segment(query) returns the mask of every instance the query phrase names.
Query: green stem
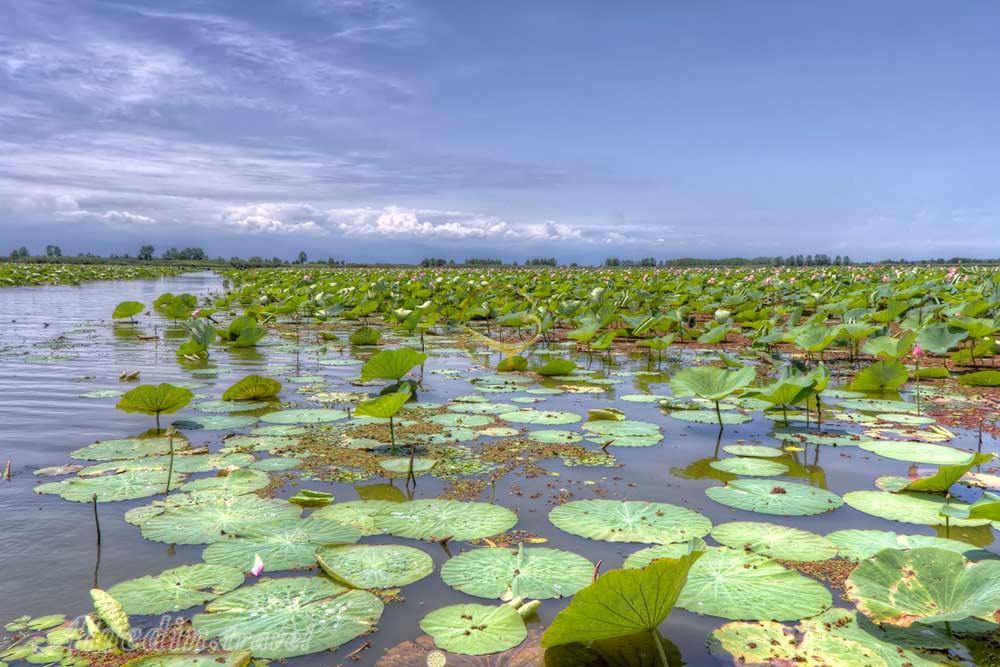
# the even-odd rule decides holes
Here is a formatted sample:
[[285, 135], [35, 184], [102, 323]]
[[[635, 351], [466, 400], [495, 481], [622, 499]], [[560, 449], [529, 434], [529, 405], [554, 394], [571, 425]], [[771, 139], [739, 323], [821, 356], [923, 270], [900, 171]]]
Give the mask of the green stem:
[[650, 631], [658, 651], [658, 653], [662, 667], [671, 667], [668, 660], [657, 628], [654, 628]]
[[170, 455], [167, 479], [166, 483], [165, 494], [169, 494], [171, 482], [174, 459], [173, 432], [168, 433], [168, 438], [170, 451]]
[[715, 401], [715, 407], [718, 421], [720, 426], [720, 431], [723, 427], [724, 429], [721, 413], [719, 401]]

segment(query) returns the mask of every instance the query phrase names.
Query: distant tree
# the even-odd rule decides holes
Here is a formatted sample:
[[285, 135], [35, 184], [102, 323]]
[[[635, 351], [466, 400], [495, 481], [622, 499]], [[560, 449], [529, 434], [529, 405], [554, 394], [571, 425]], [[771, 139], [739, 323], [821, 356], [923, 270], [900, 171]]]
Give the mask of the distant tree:
[[62, 252], [59, 246], [55, 245], [46, 245], [45, 252], [47, 257], [62, 257]]
[[153, 245], [145, 244], [140, 247], [137, 257], [139, 260], [148, 261], [152, 260], [154, 256], [155, 249]]
[[307, 263], [308, 259], [307, 255], [305, 251], [299, 251], [297, 258], [297, 264], [303, 264]]

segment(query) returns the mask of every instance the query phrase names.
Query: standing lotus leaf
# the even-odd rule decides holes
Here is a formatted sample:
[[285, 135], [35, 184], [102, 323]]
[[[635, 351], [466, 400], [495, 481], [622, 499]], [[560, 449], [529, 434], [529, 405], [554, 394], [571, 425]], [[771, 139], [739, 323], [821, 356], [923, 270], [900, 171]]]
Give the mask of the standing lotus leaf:
[[462, 553], [446, 562], [441, 568], [441, 577], [446, 584], [462, 592], [484, 598], [510, 599], [519, 598], [543, 599], [568, 597], [590, 584], [593, 576], [594, 566], [589, 560], [571, 552], [545, 547], [526, 547], [519, 543], [516, 549], [500, 548], [481, 548]]
[[324, 545], [356, 543], [362, 536], [357, 529], [328, 519], [310, 517], [306, 519], [281, 519], [256, 523], [236, 532], [236, 538], [217, 541], [209, 545], [203, 552], [205, 562], [231, 566], [245, 572], [250, 570], [258, 555], [262, 558], [268, 571], [306, 568], [314, 565], [316, 549]]
[[144, 308], [144, 304], [136, 301], [124, 301], [117, 304], [112, 315], [112, 319], [122, 319], [127, 318], [131, 319], [136, 315], [142, 312]]
[[162, 383], [158, 385], [142, 385], [131, 390], [124, 394], [116, 405], [117, 409], [130, 413], [139, 413], [156, 416], [156, 429], [159, 430], [159, 418], [161, 414], [171, 414], [185, 407], [194, 397], [192, 390], [166, 383]]
[[243, 571], [226, 565], [196, 564], [169, 569], [155, 576], [146, 576], [122, 582], [107, 591], [120, 602], [129, 615], [155, 615], [180, 611], [209, 601], [240, 586], [244, 579]]
[[553, 509], [549, 514], [549, 520], [557, 527], [566, 532], [591, 539], [617, 542], [667, 543], [680, 542], [702, 537], [712, 529], [710, 520], [697, 512], [676, 505], [638, 501], [625, 501], [596, 499], [570, 502]]
[[803, 516], [819, 514], [837, 509], [844, 503], [837, 495], [823, 489], [799, 483], [765, 479], [736, 479], [721, 487], [711, 487], [705, 490], [708, 497], [721, 504], [738, 509], [767, 514], [786, 516]]
[[253, 374], [245, 377], [228, 388], [222, 395], [222, 401], [251, 401], [276, 397], [282, 389], [282, 384], [276, 380]]
[[916, 622], [927, 624], [959, 621], [974, 617], [996, 622], [1000, 619], [1000, 561], [990, 560], [972, 563], [960, 554], [932, 547], [904, 551], [890, 549], [881, 551], [872, 558], [861, 562], [844, 584], [846, 593], [860, 611], [877, 623], [907, 627]]
[[361, 380], [366, 381], [376, 379], [399, 380], [413, 369], [426, 361], [428, 355], [408, 347], [403, 347], [398, 349], [381, 351], [374, 355], [365, 362], [361, 370]]
[[460, 604], [440, 608], [426, 615], [420, 622], [420, 629], [432, 637], [436, 646], [444, 650], [467, 655], [482, 655], [505, 651], [518, 645], [527, 637], [527, 631], [523, 619], [513, 607], [505, 604], [497, 606], [474, 604]]
[[355, 588], [367, 589], [400, 587], [422, 579], [434, 571], [434, 563], [432, 558], [422, 550], [409, 546], [388, 544], [390, 545], [348, 545], [323, 547], [316, 552], [315, 557], [322, 570], [333, 579]]
[[294, 577], [262, 581], [255, 585], [239, 589], [218, 598], [207, 606], [204, 613], [195, 615], [192, 620], [195, 630], [205, 638], [217, 639], [225, 650], [249, 650], [256, 658], [283, 659], [332, 649], [370, 631], [383, 613], [383, 605], [378, 597], [366, 591], [348, 589], [324, 578], [308, 577]]
[[131, 629], [128, 616], [123, 607], [114, 597], [104, 590], [94, 587], [90, 592], [96, 614], [112, 634], [124, 643], [130, 644], [132, 640]]
[[374, 518], [375, 526], [384, 532], [400, 537], [427, 540], [440, 540], [449, 538], [459, 542], [493, 536], [510, 529], [517, 523], [517, 515], [501, 506], [478, 502], [466, 502], [455, 500], [422, 499], [399, 503], [393, 503], [376, 514]]

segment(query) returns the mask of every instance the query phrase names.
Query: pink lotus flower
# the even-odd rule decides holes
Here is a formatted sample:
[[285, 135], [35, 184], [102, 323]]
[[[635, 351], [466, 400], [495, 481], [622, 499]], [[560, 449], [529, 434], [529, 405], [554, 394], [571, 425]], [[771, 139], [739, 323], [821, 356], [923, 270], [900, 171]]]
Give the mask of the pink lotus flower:
[[914, 358], [918, 359], [923, 357], [925, 353], [921, 346], [915, 345], [913, 348], [911, 353]]
[[258, 577], [263, 573], [264, 569], [264, 563], [262, 559], [259, 554], [255, 554], [254, 563], [250, 571], [253, 576]]

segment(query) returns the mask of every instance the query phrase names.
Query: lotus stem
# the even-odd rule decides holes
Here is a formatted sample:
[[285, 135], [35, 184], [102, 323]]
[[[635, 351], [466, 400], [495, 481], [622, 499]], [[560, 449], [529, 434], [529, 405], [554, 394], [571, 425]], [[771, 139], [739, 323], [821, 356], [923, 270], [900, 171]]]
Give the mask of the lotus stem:
[[165, 491], [164, 490], [165, 495], [169, 493], [171, 485], [172, 472], [174, 463], [174, 448], [173, 441], [175, 430], [172, 426], [167, 432], [169, 445], [169, 456], [170, 454], [168, 472]]
[[715, 402], [715, 408], [717, 415], [718, 422], [720, 427], [720, 431], [724, 429], [723, 421], [721, 415], [720, 404], [717, 399]]
[[602, 564], [604, 560], [598, 560], [594, 566], [593, 570], [592, 579], [592, 583], [597, 581], [599, 575], [599, 571]]
[[394, 434], [394, 422], [393, 417], [389, 417], [390, 436], [391, 444], [393, 452], [395, 453], [396, 449]]
[[95, 521], [96, 535], [96, 541], [98, 549], [98, 553], [100, 553], [100, 547], [102, 543], [102, 537], [99, 518], [97, 502], [98, 502], [96, 492], [92, 496], [92, 501], [93, 513]]
[[659, 657], [662, 667], [670, 667], [659, 633], [658, 628], [654, 628], [650, 630], [655, 645], [656, 645]]

